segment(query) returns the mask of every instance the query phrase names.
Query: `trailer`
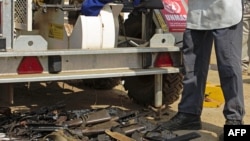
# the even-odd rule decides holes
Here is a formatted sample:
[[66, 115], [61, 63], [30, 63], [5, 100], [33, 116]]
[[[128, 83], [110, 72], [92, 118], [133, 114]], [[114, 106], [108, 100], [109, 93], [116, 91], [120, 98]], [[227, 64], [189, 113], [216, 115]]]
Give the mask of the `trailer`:
[[[149, 105], [159, 108], [165, 104], [169, 105], [178, 99], [182, 89], [182, 57], [180, 48], [176, 43], [177, 36], [173, 33], [164, 31], [157, 11], [164, 8], [161, 0], [155, 0], [143, 1], [135, 7], [133, 1], [127, 0], [121, 1], [117, 0], [104, 5], [97, 16], [88, 16], [81, 14], [81, 10], [84, 0], [0, 0], [1, 21], [0, 34], [0, 91], [2, 100], [6, 100], [10, 103], [14, 103], [13, 97], [15, 84], [22, 83], [45, 82], [75, 80], [83, 80], [96, 88], [105, 88], [110, 89], [117, 85], [122, 81], [125, 88], [128, 92], [129, 97], [140, 104]], [[124, 13], [130, 13], [127, 19], [124, 18]]]

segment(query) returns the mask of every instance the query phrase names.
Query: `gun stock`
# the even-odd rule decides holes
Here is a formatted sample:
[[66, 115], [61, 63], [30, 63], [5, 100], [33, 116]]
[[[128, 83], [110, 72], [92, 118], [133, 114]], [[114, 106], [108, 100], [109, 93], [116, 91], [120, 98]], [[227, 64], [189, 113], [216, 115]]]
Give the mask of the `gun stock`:
[[110, 120], [111, 121], [109, 121], [102, 123], [89, 127], [84, 128], [82, 131], [83, 135], [87, 136], [92, 135], [100, 134], [105, 132], [105, 130], [111, 129], [113, 127], [120, 125], [118, 122]]
[[96, 112], [90, 113], [89, 114], [85, 116], [86, 124], [87, 125], [100, 123], [111, 120], [112, 117], [110, 115], [106, 109], [103, 109]]

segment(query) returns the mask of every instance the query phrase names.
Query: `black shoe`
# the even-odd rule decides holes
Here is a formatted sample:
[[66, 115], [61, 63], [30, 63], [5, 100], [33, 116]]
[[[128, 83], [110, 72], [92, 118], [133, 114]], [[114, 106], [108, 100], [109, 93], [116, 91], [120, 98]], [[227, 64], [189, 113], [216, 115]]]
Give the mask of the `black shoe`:
[[166, 130], [197, 130], [201, 129], [202, 126], [200, 116], [195, 115], [191, 114], [189, 114], [178, 112], [180, 113], [178, 113], [168, 121], [167, 122], [163, 122], [160, 126], [161, 129]]
[[[243, 122], [239, 120], [226, 120], [225, 125], [243, 125]], [[219, 141], [224, 141], [224, 132], [222, 132], [219, 136]]]

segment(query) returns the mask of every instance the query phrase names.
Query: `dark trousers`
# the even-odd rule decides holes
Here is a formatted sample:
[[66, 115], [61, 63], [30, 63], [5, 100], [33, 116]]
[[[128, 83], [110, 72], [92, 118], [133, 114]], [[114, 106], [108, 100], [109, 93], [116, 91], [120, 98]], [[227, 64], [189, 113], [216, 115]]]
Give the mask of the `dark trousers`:
[[183, 41], [183, 47], [182, 47], [184, 63], [185, 72], [184, 73], [185, 75], [183, 83], [184, 87], [181, 100], [178, 107], [179, 112], [189, 113], [199, 115], [201, 115], [203, 104], [205, 90], [210, 61], [212, 47], [214, 44], [215, 50], [219, 75], [221, 85], [225, 100], [225, 104], [224, 108], [223, 113], [226, 119], [238, 120], [242, 120], [245, 113], [244, 105], [243, 92], [243, 87], [241, 67], [241, 60], [242, 38], [242, 21], [240, 23], [231, 27], [227, 28], [211, 30], [194, 30], [188, 29], [184, 32]]

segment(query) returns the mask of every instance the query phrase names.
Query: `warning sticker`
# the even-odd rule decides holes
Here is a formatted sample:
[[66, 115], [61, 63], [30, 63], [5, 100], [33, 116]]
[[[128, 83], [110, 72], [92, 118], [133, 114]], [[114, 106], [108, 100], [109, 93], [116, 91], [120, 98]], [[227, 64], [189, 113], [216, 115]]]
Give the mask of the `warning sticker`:
[[49, 35], [47, 35], [51, 38], [60, 39], [62, 40], [64, 36], [63, 37], [64, 33], [63, 31], [64, 31], [63, 25], [58, 24], [50, 23], [49, 28]]

